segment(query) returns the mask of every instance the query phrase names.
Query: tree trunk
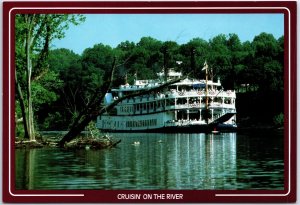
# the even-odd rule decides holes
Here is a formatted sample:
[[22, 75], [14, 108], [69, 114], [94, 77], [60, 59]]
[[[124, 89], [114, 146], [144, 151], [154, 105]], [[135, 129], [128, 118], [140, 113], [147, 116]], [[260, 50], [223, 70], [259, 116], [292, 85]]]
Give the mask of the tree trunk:
[[[109, 111], [117, 105], [117, 104], [126, 99], [131, 98], [138, 96], [147, 94], [153, 92], [159, 91], [166, 87], [179, 81], [187, 77], [188, 76], [184, 76], [184, 77], [164, 83], [164, 84], [155, 88], [153, 88], [135, 93], [122, 97], [119, 98], [112, 103], [104, 107], [101, 106], [101, 102], [102, 102], [106, 92], [101, 92], [101, 96], [98, 98], [94, 98], [99, 100], [95, 101], [89, 106], [85, 109], [86, 112], [81, 114], [79, 117], [72, 126], [68, 133], [65, 135], [59, 143], [59, 147], [64, 147], [65, 143], [70, 141], [79, 135], [84, 129], [88, 124], [90, 122], [95, 118], [100, 115], [104, 114], [104, 113]], [[110, 86], [105, 86], [106, 87], [106, 91], [108, 90]], [[112, 79], [112, 77], [108, 82], [109, 85]]]
[[65, 143], [70, 141], [80, 134], [85, 128], [89, 123], [95, 116], [88, 114], [84, 115], [83, 114], [82, 120], [79, 121], [76, 125], [77, 126], [73, 126], [70, 130], [63, 138], [59, 143], [59, 146], [63, 148]]
[[26, 56], [27, 76], [27, 93], [28, 111], [28, 132], [29, 140], [34, 142], [35, 138], [34, 126], [33, 117], [32, 98], [31, 91], [31, 83], [32, 69], [32, 65], [30, 53], [31, 43], [32, 39], [31, 38], [31, 26], [29, 23], [28, 28], [29, 26], [28, 30], [26, 42]]
[[17, 77], [17, 73], [15, 70], [15, 84], [16, 84], [19, 101], [22, 115], [23, 119], [23, 123], [24, 131], [25, 136], [23, 136], [27, 139], [29, 139], [28, 128], [28, 124], [26, 123], [28, 123], [26, 114], [26, 110], [24, 100], [22, 91], [19, 83]]

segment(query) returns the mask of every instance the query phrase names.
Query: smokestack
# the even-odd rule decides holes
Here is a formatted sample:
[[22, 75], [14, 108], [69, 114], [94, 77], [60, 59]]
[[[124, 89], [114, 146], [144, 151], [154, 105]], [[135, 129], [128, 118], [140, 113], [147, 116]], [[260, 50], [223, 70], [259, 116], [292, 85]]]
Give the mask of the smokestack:
[[164, 46], [163, 51], [163, 62], [164, 76], [164, 80], [167, 81], [168, 71], [168, 53], [167, 46]]

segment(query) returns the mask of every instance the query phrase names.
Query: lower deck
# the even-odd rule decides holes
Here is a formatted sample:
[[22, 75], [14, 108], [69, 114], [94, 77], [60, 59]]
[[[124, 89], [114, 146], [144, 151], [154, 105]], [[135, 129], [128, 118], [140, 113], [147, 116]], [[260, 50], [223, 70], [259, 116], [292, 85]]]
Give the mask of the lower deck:
[[187, 110], [185, 114], [181, 112], [183, 111], [173, 110], [163, 112], [155, 113], [144, 115], [136, 115], [132, 116], [130, 115], [126, 116], [106, 115], [99, 116], [97, 119], [96, 127], [101, 130], [105, 131], [128, 132], [143, 132], [147, 131], [154, 132], [177, 132], [177, 130], [181, 132], [200, 132], [216, 128], [228, 128], [233, 129], [236, 127], [235, 118], [235, 113], [231, 110], [227, 110], [214, 115], [212, 118], [205, 121], [201, 115], [201, 111], [193, 112]]
[[135, 129], [127, 130], [107, 129], [102, 129], [103, 132], [113, 132], [130, 133], [134, 132], [139, 133], [205, 133], [210, 132], [216, 130], [216, 131], [225, 132], [232, 132], [236, 131], [237, 127], [236, 125], [228, 124], [209, 125], [205, 124], [201, 125], [197, 125], [193, 124], [194, 125], [178, 126], [168, 126], [159, 128], [139, 129], [140, 130]]

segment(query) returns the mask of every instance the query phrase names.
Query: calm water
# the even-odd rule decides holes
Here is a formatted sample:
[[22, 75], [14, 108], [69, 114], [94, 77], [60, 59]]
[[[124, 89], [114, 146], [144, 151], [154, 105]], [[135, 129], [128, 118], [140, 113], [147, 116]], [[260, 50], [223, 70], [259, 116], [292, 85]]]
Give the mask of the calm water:
[[[284, 184], [283, 141], [283, 134], [274, 133], [262, 134], [245, 134], [227, 133], [215, 135], [210, 134], [127, 134], [116, 133], [111, 135], [123, 141], [116, 148], [108, 150], [90, 150], [68, 151], [55, 148], [47, 148], [26, 150], [22, 149], [16, 150], [16, 189], [118, 189], [188, 189], [207, 190], [266, 189], [270, 190], [283, 189]], [[141, 142], [135, 146], [134, 142]]]

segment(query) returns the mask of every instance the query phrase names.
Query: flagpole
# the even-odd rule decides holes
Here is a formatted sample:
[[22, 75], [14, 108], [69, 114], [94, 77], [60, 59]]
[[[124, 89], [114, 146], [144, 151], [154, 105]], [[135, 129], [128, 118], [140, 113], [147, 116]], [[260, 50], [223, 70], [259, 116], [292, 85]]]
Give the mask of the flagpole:
[[208, 123], [208, 113], [207, 115], [208, 111], [208, 66], [206, 61], [205, 61], [203, 70], [205, 69], [206, 76], [206, 80], [205, 93], [206, 97], [205, 110], [206, 115], [205, 118], [207, 125]]
[[205, 64], [206, 72], [206, 110], [208, 110], [208, 68], [207, 70], [208, 66], [206, 62], [205, 61], [206, 66]]

